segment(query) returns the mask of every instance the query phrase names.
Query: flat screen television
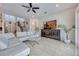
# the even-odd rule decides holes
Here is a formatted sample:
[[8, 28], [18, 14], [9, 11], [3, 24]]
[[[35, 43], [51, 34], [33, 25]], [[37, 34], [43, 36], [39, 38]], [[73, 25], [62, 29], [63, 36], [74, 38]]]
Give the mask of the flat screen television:
[[2, 27], [0, 27], [0, 31], [2, 31]]
[[46, 22], [46, 24], [44, 24], [44, 29], [56, 29], [57, 27], [57, 21], [55, 20], [50, 21]]

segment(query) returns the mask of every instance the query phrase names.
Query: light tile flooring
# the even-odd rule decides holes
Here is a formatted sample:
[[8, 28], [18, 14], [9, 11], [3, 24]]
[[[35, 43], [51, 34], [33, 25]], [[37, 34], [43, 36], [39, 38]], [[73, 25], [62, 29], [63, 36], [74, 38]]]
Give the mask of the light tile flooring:
[[36, 44], [32, 47], [31, 43], [35, 43], [33, 42], [29, 42], [31, 41], [26, 42], [28, 41], [24, 42], [27, 46], [29, 46], [31, 50], [30, 52], [30, 56], [71, 56], [75, 55], [75, 46], [72, 44], [66, 45], [68, 44], [66, 44], [61, 41], [56, 40], [42, 37], [42, 39], [38, 41], [39, 43], [40, 44]]
[[76, 55], [79, 56], [79, 47], [78, 47], [74, 50], [76, 51]]
[[77, 56], [79, 56], [79, 47], [77, 50]]

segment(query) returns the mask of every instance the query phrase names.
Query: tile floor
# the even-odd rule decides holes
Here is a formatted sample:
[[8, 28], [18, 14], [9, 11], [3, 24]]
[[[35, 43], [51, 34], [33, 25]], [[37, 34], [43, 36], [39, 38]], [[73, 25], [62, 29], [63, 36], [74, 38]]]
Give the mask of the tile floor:
[[70, 44], [68, 45], [61, 41], [56, 40], [43, 37], [42, 38], [42, 39], [37, 42], [40, 44], [35, 44], [32, 48], [32, 43], [35, 43], [30, 41], [25, 41], [24, 43], [28, 46], [29, 46], [31, 50], [30, 55], [31, 56], [74, 56], [75, 54], [75, 48], [74, 44]]

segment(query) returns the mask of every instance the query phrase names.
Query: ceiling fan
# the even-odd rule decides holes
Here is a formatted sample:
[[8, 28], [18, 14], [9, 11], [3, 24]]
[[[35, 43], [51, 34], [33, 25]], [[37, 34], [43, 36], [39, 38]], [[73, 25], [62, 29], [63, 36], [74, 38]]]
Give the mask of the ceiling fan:
[[39, 9], [39, 7], [33, 7], [31, 2], [30, 4], [29, 2], [29, 6], [21, 5], [23, 7], [28, 8], [27, 12], [31, 11], [31, 10], [35, 13], [36, 13], [35, 9]]

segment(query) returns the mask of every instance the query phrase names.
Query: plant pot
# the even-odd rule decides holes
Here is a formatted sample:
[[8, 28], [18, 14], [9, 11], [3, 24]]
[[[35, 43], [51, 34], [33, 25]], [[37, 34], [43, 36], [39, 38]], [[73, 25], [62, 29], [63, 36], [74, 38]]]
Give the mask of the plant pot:
[[69, 40], [65, 40], [63, 41], [67, 44], [70, 44], [72, 42]]
[[66, 34], [66, 39], [63, 41], [67, 44], [70, 44], [71, 41], [69, 40], [68, 35], [68, 31]]

